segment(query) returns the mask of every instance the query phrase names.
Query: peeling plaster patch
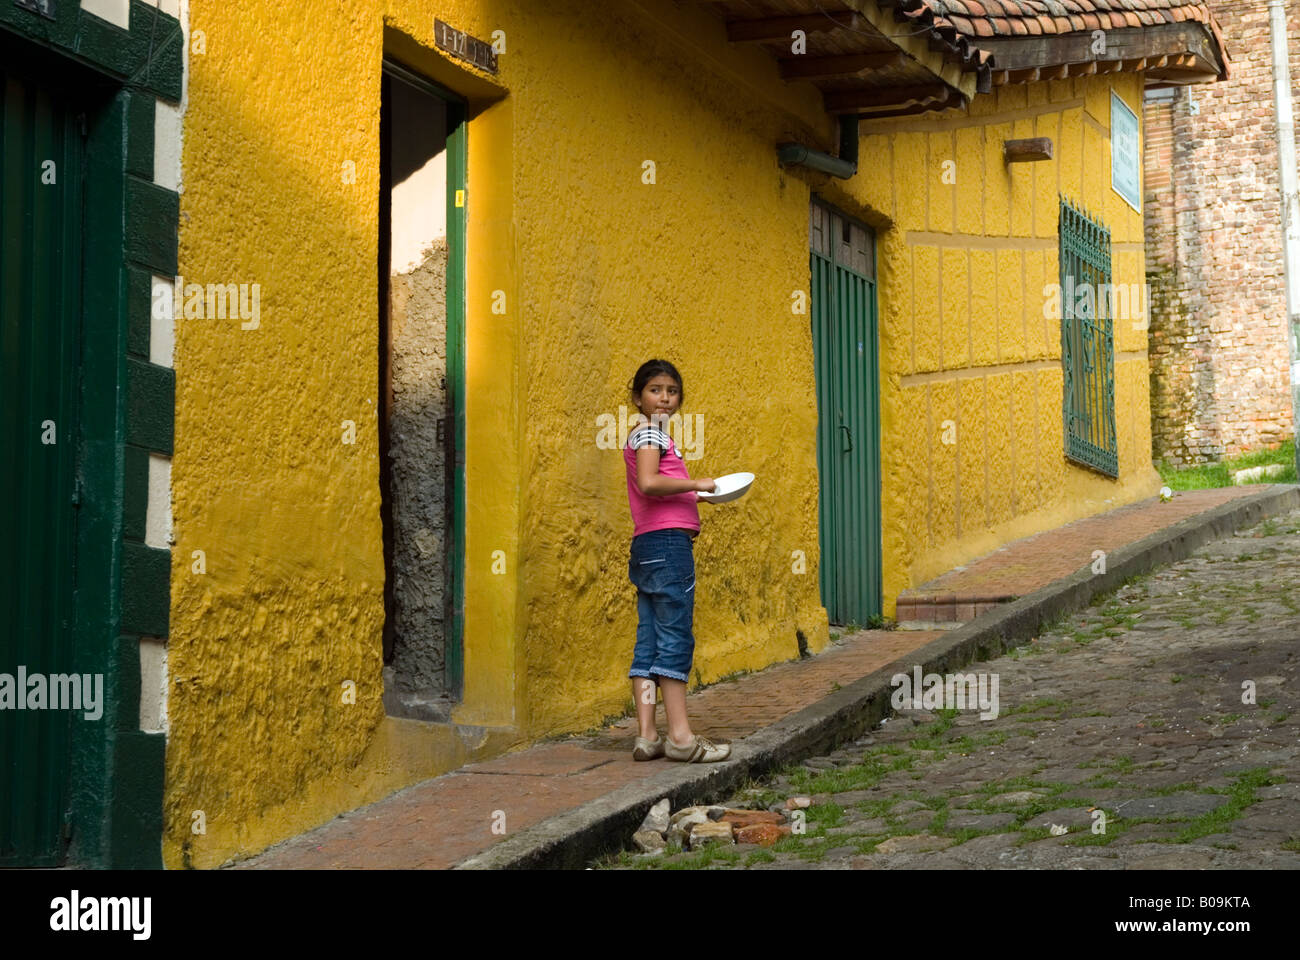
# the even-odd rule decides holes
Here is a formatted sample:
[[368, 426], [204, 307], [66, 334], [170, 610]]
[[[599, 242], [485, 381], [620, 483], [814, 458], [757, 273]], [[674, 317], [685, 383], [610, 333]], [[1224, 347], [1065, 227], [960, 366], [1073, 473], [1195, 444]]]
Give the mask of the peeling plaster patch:
[[96, 16], [124, 29], [129, 29], [130, 11], [130, 0], [82, 0], [81, 6], [83, 11]]
[[425, 557], [438, 557], [441, 547], [441, 539], [439, 535], [428, 529], [424, 528], [415, 533], [413, 540], [421, 555]]
[[483, 746], [488, 738], [488, 727], [476, 725], [463, 725], [457, 724], [454, 728], [462, 743], [470, 750], [476, 750]]
[[139, 714], [139, 728], [145, 732], [167, 732], [167, 649], [165, 639], [142, 637], [139, 644], [141, 687]]
[[145, 540], [148, 546], [167, 550], [171, 543], [172, 526], [170, 482], [171, 466], [170, 458], [150, 453], [149, 460]]

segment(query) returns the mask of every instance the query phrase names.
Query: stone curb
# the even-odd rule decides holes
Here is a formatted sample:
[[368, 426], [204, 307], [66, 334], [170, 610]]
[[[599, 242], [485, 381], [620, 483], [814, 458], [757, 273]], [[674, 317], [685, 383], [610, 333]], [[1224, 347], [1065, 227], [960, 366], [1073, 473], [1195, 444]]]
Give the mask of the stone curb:
[[745, 783], [808, 757], [826, 753], [865, 734], [891, 713], [891, 676], [920, 665], [924, 673], [950, 673], [974, 661], [994, 658], [1039, 634], [1042, 625], [1090, 604], [1094, 597], [1116, 589], [1129, 578], [1186, 558], [1201, 545], [1300, 506], [1300, 485], [1274, 485], [1185, 519], [1107, 555], [1104, 574], [1092, 574], [1091, 564], [1020, 599], [981, 614], [976, 619], [772, 725], [761, 729], [734, 746], [729, 761], [704, 765], [672, 764], [661, 772], [534, 825], [455, 865], [453, 869], [582, 869], [595, 857], [624, 848], [652, 804], [668, 796], [674, 808], [721, 799]]

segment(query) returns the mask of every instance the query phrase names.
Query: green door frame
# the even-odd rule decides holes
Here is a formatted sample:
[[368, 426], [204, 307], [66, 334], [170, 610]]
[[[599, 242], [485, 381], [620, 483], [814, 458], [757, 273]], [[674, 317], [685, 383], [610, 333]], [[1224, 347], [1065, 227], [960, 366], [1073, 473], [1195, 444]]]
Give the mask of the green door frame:
[[[19, 669], [44, 677], [75, 672], [74, 628], [77, 444], [81, 309], [83, 139], [79, 120], [82, 98], [71, 77], [45, 78], [24, 57], [0, 57], [0, 236], [0, 412], [5, 448], [13, 447], [0, 475], [4, 503], [24, 506], [0, 512], [0, 592], [10, 603], [0, 624], [0, 671], [19, 678]], [[69, 823], [71, 713], [63, 709], [0, 713], [0, 860], [0, 865], [57, 866], [63, 862]], [[13, 707], [26, 698], [26, 685], [18, 679]]]
[[0, 5], [0, 55], [9, 70], [21, 70], [44, 85], [75, 85], [85, 117], [82, 217], [80, 420], [76, 454], [76, 584], [72, 644], [75, 672], [104, 675], [102, 715], [94, 721], [72, 713], [64, 863], [90, 867], [161, 867], [165, 734], [139, 730], [141, 637], [168, 637], [171, 551], [145, 545], [149, 455], [173, 453], [174, 371], [149, 362], [152, 277], [176, 275], [179, 197], [154, 182], [154, 124], [157, 100], [181, 101], [183, 37], [178, 21], [141, 0], [131, 0], [129, 30], [109, 23], [69, 3], [55, 4], [52, 18], [10, 3]]
[[811, 204], [867, 232], [872, 242], [871, 277], [837, 260], [838, 241], [829, 243], [829, 256], [810, 248], [810, 309], [818, 410], [817, 450], [819, 481], [819, 580], [822, 600], [832, 623], [868, 624], [882, 614], [882, 522], [880, 456], [880, 389], [874, 230], [813, 194]]
[[451, 450], [448, 497], [450, 508], [451, 536], [445, 540], [444, 566], [448, 579], [449, 629], [444, 639], [446, 689], [458, 701], [463, 697], [464, 671], [463, 640], [464, 618], [465, 491], [465, 307], [468, 105], [465, 98], [395, 60], [385, 57], [383, 71], [447, 103], [447, 184], [446, 209], [448, 252], [446, 285], [446, 361], [447, 395], [451, 403]]

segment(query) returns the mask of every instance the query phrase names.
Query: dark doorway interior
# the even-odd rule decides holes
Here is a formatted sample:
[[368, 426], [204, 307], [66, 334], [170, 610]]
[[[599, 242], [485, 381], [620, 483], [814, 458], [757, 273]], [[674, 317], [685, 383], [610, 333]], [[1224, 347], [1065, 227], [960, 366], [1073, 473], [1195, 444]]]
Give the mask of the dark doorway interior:
[[382, 92], [379, 290], [380, 342], [380, 430], [382, 507], [386, 572], [384, 649], [385, 704], [389, 715], [446, 722], [460, 685], [448, 661], [454, 641], [455, 505], [454, 391], [449, 389], [448, 346], [450, 286], [456, 279], [450, 271], [448, 215], [450, 136], [458, 120], [455, 106], [405, 72], [385, 67]]

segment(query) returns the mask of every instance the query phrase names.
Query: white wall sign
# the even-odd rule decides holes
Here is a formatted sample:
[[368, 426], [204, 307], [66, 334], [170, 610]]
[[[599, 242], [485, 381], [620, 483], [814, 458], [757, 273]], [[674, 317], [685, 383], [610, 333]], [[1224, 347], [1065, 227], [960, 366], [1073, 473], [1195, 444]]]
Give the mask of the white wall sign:
[[1111, 105], [1112, 187], [1134, 210], [1141, 211], [1140, 175], [1141, 161], [1138, 117], [1121, 98], [1112, 92]]

